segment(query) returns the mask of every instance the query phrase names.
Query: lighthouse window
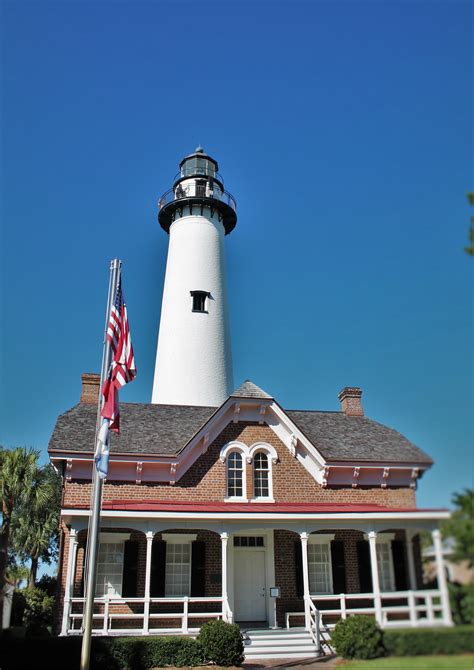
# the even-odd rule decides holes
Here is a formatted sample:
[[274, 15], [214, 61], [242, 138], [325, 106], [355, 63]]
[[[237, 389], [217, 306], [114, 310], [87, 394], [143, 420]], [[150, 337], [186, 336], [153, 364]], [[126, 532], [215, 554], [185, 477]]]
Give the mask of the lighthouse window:
[[192, 312], [206, 312], [206, 299], [210, 294], [204, 291], [191, 291], [192, 301]]

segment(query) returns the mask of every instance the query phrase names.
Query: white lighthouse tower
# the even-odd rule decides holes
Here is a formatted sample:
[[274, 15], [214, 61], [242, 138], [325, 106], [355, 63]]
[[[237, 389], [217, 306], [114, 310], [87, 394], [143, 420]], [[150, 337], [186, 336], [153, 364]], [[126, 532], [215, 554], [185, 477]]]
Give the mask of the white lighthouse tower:
[[163, 229], [170, 234], [152, 398], [152, 403], [207, 406], [219, 406], [233, 390], [233, 379], [229, 319], [228, 315], [224, 237], [232, 231], [237, 221], [235, 200], [224, 188], [223, 180], [218, 171], [218, 162], [198, 147], [195, 152], [182, 160], [172, 188], [160, 198], [158, 220]]

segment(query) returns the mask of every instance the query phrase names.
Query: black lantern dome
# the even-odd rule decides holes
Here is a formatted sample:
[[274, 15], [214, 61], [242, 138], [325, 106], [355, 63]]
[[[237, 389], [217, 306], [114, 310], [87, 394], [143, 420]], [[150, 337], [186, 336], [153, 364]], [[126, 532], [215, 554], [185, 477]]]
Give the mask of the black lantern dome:
[[235, 200], [231, 194], [224, 190], [224, 182], [218, 171], [218, 162], [204, 151], [202, 147], [198, 146], [195, 152], [185, 157], [179, 164], [180, 170], [174, 179], [173, 187], [162, 195], [158, 203], [159, 209], [158, 220], [163, 229], [168, 232], [171, 225], [176, 218], [199, 213], [203, 216], [205, 208], [209, 209], [212, 217], [216, 211], [224, 226], [225, 234], [229, 234], [236, 225], [237, 220]]

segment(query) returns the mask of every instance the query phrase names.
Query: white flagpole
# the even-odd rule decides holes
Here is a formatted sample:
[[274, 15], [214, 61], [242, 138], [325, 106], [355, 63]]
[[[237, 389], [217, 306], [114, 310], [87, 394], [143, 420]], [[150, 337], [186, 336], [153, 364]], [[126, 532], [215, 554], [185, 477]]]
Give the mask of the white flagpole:
[[83, 613], [83, 634], [81, 655], [80, 670], [89, 670], [91, 645], [91, 638], [93, 623], [93, 614], [96, 583], [96, 575], [97, 557], [99, 545], [100, 519], [100, 512], [102, 495], [103, 479], [97, 475], [95, 458], [103, 401], [102, 388], [111, 363], [111, 349], [107, 337], [107, 331], [112, 303], [121, 273], [121, 260], [114, 259], [110, 266], [109, 289], [106, 318], [100, 383], [93, 463], [91, 512], [89, 523], [87, 541], [88, 546], [85, 585], [86, 589]]

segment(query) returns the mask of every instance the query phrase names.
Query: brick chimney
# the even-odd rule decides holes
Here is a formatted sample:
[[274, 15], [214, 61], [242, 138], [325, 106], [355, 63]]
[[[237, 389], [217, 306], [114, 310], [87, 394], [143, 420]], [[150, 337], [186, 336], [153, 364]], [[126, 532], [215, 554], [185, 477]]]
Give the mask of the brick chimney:
[[98, 403], [100, 383], [100, 375], [96, 373], [84, 373], [81, 375], [82, 381], [82, 390], [80, 400], [81, 403], [94, 404]]
[[361, 402], [362, 390], [358, 387], [344, 387], [338, 395], [341, 405], [341, 411], [347, 415], [345, 416], [364, 416], [364, 411]]

